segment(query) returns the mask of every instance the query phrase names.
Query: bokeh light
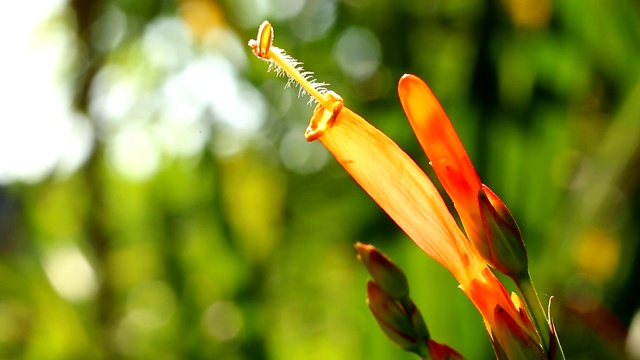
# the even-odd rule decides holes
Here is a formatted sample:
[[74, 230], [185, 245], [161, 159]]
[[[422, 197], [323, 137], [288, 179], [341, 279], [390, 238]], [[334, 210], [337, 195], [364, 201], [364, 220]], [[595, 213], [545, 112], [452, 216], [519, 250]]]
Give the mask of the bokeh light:
[[449, 274], [419, 251], [348, 176], [319, 142], [308, 143], [302, 134], [314, 109], [252, 53], [247, 45], [265, 18], [275, 26], [275, 43], [345, 99], [347, 105], [388, 134], [429, 172], [429, 166], [407, 123], [395, 93], [395, 84], [403, 73], [414, 73], [428, 82], [448, 112], [482, 178], [509, 206], [521, 227], [529, 253], [532, 275], [540, 292], [554, 298], [553, 315], [569, 359], [640, 359], [640, 319], [638, 202], [640, 145], [640, 5], [628, 0], [577, 2], [565, 0], [440, 1], [342, 0], [180, 0], [176, 1], [76, 0], [7, 1], [0, 13], [0, 258], [0, 359], [152, 358], [275, 359], [412, 359], [384, 338], [364, 303], [367, 276], [356, 260], [351, 245], [357, 241], [372, 243], [389, 253], [407, 273], [414, 297], [435, 339], [447, 343], [471, 359], [495, 358], [482, 321]]

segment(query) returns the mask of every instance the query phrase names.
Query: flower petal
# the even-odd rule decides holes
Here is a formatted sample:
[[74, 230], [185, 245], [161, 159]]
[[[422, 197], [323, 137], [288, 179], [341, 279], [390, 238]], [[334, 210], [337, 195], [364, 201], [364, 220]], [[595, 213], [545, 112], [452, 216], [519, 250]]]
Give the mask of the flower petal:
[[319, 139], [354, 179], [369, 195], [424, 252], [447, 268], [459, 282], [460, 286], [483, 316], [492, 329], [496, 324], [494, 310], [497, 305], [504, 309], [521, 327], [526, 328], [526, 324], [520, 321], [517, 310], [503, 286], [487, 266], [477, 251], [465, 237], [459, 228], [433, 184], [426, 175], [418, 166], [398, 145], [377, 129], [344, 106], [338, 114], [325, 114], [336, 120], [318, 135]]
[[438, 192], [427, 176], [407, 154], [394, 142], [359, 116], [345, 107], [341, 111], [332, 127], [324, 132], [320, 140], [354, 179], [371, 197], [423, 251], [447, 268], [464, 287], [476, 274], [486, 267], [484, 262], [463, 235]]
[[482, 242], [483, 234], [479, 215], [478, 194], [481, 188], [481, 182], [457, 134], [444, 110], [433, 93], [424, 81], [413, 75], [406, 74], [400, 79], [398, 87], [399, 96], [404, 110], [419, 141], [445, 190], [452, 200], [469, 237], [473, 241], [475, 246], [485, 246]]

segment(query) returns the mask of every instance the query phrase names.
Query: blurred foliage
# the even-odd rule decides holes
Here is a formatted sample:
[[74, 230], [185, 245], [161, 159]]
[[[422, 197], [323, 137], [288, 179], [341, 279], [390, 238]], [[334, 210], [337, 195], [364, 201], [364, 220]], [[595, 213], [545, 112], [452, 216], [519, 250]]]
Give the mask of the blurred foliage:
[[[404, 269], [434, 339], [450, 345], [472, 360], [494, 357], [480, 317], [449, 274], [412, 244], [318, 144], [306, 144], [302, 133], [313, 110], [251, 54], [246, 44], [265, 17], [274, 24], [276, 44], [301, 61], [355, 110], [394, 139], [428, 170], [428, 165], [401, 111], [394, 87], [402, 73], [415, 73], [430, 84], [455, 124], [483, 180], [507, 203], [523, 230], [538, 291], [556, 299], [553, 311], [568, 359], [639, 358], [640, 334], [627, 331], [640, 305], [639, 189], [640, 123], [640, 4], [632, 0], [450, 0], [446, 1], [324, 0], [184, 0], [178, 1], [72, 0], [53, 13], [46, 23], [65, 35], [63, 71], [58, 75], [68, 86], [72, 106], [90, 129], [91, 149], [74, 170], [50, 169], [34, 180], [6, 179], [0, 190], [0, 359], [411, 359], [385, 339], [364, 303], [367, 274], [357, 262], [351, 245], [357, 241], [372, 243], [387, 252]], [[2, 115], [2, 121], [21, 122], [23, 112]], [[29, 101], [35, 109], [45, 100], [34, 95]]]

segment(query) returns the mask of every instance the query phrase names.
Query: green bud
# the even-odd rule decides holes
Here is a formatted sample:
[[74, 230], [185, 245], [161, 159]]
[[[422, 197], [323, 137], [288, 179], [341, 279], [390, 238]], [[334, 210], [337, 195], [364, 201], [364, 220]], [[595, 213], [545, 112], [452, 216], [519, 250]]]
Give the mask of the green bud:
[[406, 305], [387, 294], [375, 281], [369, 281], [367, 285], [367, 302], [370, 309], [380, 327], [390, 340], [402, 348], [407, 351], [413, 352], [423, 357], [428, 356], [427, 343], [430, 336], [423, 320], [418, 310], [409, 298]]
[[408, 282], [404, 272], [391, 261], [388, 257], [371, 245], [356, 243], [354, 247], [357, 253], [359, 259], [365, 266], [373, 279], [382, 290], [391, 297], [396, 300], [403, 300], [409, 298], [409, 291]]
[[514, 218], [505, 205], [484, 183], [479, 193], [479, 204], [481, 217], [486, 240], [488, 245], [481, 255], [490, 266], [515, 280], [521, 278], [528, 276], [528, 259], [526, 250], [521, 233]]

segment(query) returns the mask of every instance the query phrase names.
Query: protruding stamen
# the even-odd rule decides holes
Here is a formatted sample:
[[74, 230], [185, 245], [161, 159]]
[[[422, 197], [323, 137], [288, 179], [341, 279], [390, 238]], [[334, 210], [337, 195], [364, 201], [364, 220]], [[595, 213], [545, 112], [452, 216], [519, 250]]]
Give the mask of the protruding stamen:
[[290, 56], [285, 54], [283, 50], [272, 45], [274, 36], [274, 31], [272, 26], [266, 19], [261, 25], [258, 32], [257, 38], [250, 40], [248, 44], [252, 49], [253, 53], [259, 58], [277, 66], [276, 72], [282, 71], [287, 74], [290, 79], [298, 83], [306, 93], [307, 93], [327, 110], [331, 110], [335, 104], [334, 99], [325, 96], [326, 92], [324, 88], [325, 83], [318, 83], [312, 77], [313, 72], [308, 72], [303, 69], [302, 63]]
[[256, 40], [250, 40], [249, 44], [252, 48], [255, 55], [260, 58], [265, 60], [269, 58], [268, 54], [273, 41], [274, 35], [274, 31], [272, 26], [266, 19], [259, 28], [258, 34]]

